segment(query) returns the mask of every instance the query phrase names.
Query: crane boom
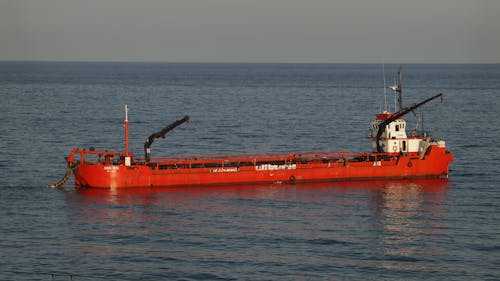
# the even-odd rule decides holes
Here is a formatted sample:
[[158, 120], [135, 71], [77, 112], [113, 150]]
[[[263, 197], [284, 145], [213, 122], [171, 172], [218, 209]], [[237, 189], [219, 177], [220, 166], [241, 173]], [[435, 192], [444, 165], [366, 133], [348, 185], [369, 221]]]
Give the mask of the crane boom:
[[177, 120], [160, 131], [154, 133], [149, 136], [144, 145], [145, 157], [148, 162], [150, 159], [150, 147], [156, 138], [165, 138], [165, 135], [170, 131], [177, 127], [186, 122], [188, 122], [190, 117], [187, 115], [181, 119]]

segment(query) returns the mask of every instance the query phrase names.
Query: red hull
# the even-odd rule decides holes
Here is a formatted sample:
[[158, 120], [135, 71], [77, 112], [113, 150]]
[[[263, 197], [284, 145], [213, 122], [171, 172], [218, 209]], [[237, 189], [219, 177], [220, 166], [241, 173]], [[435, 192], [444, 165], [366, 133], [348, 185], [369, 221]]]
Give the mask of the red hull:
[[291, 183], [325, 181], [340, 181], [374, 179], [386, 179], [436, 177], [447, 177], [449, 163], [453, 161], [453, 156], [442, 147], [436, 146], [430, 146], [423, 160], [417, 154], [385, 154], [375, 153], [351, 155], [344, 153], [318, 153], [282, 154], [227, 156], [213, 157], [173, 158], [148, 162], [142, 161], [136, 161], [127, 166], [123, 161], [114, 164], [97, 162], [93, 163], [82, 161], [75, 167], [75, 182], [77, 186], [97, 188], [118, 188], [214, 185], [269, 183]]
[[134, 156], [129, 152], [128, 139], [128, 122], [127, 107], [125, 107], [125, 152], [115, 152], [73, 149], [67, 160], [68, 168], [63, 179], [51, 186], [57, 187], [65, 183], [74, 171], [76, 186], [110, 189], [140, 187], [223, 185], [272, 183], [287, 183], [389, 179], [426, 178], [448, 177], [448, 165], [453, 161], [453, 155], [446, 150], [445, 141], [438, 139], [431, 139], [424, 131], [420, 135], [414, 130], [409, 138], [406, 134], [406, 122], [401, 117], [430, 101], [443, 96], [439, 94], [407, 108], [400, 108], [398, 112], [392, 114], [387, 111], [377, 115], [376, 120], [372, 122], [370, 136], [374, 153], [351, 154], [340, 152], [309, 152], [289, 154], [270, 154], [223, 156], [202, 156], [178, 158], [150, 159], [150, 146], [155, 138], [164, 137], [172, 129], [189, 120], [189, 115], [176, 121], [148, 138], [144, 146], [145, 158], [134, 160]]

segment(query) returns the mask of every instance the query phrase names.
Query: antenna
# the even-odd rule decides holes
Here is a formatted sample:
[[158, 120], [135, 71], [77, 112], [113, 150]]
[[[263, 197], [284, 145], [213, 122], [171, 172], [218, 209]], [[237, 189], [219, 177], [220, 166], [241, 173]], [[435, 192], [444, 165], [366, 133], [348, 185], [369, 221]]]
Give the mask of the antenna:
[[387, 98], [386, 85], [385, 68], [385, 62], [383, 62], [383, 74], [384, 90], [384, 112], [387, 112], [388, 111], [387, 104]]
[[395, 85], [391, 88], [394, 92], [394, 110], [396, 113], [397, 109], [396, 111], [397, 105], [397, 94], [396, 94], [398, 87]]
[[[420, 119], [421, 123], [421, 127], [422, 135], [425, 136], [426, 136], [425, 130], [424, 127], [424, 114], [422, 110], [421, 115], [421, 121]], [[442, 99], [442, 96], [441, 97]]]
[[399, 78], [398, 89], [397, 91], [399, 95], [398, 96], [399, 107], [398, 111], [401, 111], [403, 109], [402, 94], [402, 66], [400, 65], [398, 73]]

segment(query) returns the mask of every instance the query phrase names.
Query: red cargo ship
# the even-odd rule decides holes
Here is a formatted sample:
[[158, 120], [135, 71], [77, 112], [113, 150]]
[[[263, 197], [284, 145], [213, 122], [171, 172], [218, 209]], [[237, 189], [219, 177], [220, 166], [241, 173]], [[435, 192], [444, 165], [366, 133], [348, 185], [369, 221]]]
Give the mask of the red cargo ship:
[[99, 151], [74, 148], [67, 158], [68, 168], [65, 176], [51, 187], [58, 187], [68, 180], [74, 172], [76, 187], [114, 189], [119, 188], [243, 184], [268, 183], [290, 183], [379, 179], [430, 178], [448, 177], [448, 167], [454, 156], [447, 151], [444, 140], [429, 137], [425, 132], [412, 131], [409, 137], [406, 132], [406, 122], [402, 117], [408, 113], [438, 97], [442, 97], [441, 93], [409, 107], [402, 107], [401, 70], [400, 69], [399, 76], [399, 84], [390, 88], [398, 93], [399, 110], [391, 113], [386, 110], [376, 115], [376, 119], [371, 124], [370, 135], [373, 151], [368, 153], [326, 152], [310, 152], [267, 154], [249, 154], [218, 156], [199, 156], [164, 158], [150, 158], [150, 146], [155, 138], [164, 137], [166, 133], [189, 120], [188, 115], [149, 137], [144, 146], [145, 158], [137, 158], [129, 151], [128, 134], [128, 113], [125, 105], [125, 151], [119, 152]]

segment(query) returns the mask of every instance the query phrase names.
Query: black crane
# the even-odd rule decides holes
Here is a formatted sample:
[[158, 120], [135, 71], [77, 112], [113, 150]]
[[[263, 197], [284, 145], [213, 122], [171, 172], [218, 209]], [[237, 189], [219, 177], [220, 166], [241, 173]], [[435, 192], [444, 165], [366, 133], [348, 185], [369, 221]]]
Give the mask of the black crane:
[[186, 122], [188, 122], [190, 117], [187, 115], [181, 119], [177, 120], [171, 124], [161, 130], [161, 131], [153, 133], [154, 134], [150, 135], [144, 144], [144, 148], [146, 161], [149, 161], [151, 157], [150, 154], [150, 147], [156, 138], [165, 138], [165, 135], [170, 131], [177, 127]]

